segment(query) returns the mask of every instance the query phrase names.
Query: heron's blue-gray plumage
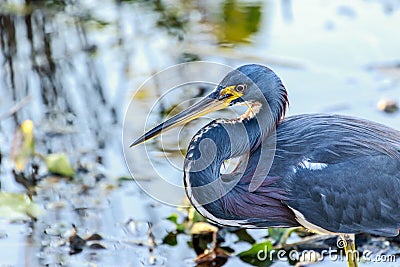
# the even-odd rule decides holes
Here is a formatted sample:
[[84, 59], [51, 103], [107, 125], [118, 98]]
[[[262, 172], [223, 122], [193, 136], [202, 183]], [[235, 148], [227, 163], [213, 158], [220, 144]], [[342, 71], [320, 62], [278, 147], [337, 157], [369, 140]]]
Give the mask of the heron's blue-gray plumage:
[[[265, 179], [259, 191], [255, 192], [249, 192], [249, 181], [252, 175], [252, 168], [247, 168], [245, 172], [238, 183], [231, 189], [226, 190], [227, 186], [220, 177], [220, 168], [224, 160], [233, 157], [238, 157], [247, 151], [258, 150], [253, 146], [259, 143], [260, 134], [249, 134], [252, 133], [261, 133], [256, 120], [246, 120], [241, 124], [226, 120], [217, 120], [212, 122], [199, 131], [192, 140], [188, 150], [185, 162], [185, 181], [190, 181], [185, 186], [190, 186], [192, 190], [189, 199], [195, 199], [200, 203], [207, 203], [202, 206], [217, 218], [231, 221], [234, 226], [237, 221], [241, 221], [240, 225], [249, 227], [290, 226], [294, 226], [298, 225], [292, 212], [282, 201], [288, 199], [282, 189], [270, 185], [277, 181], [280, 177], [269, 177]], [[232, 142], [228, 133], [246, 130], [248, 134], [241, 136], [244, 138], [249, 137], [248, 142]], [[218, 136], [215, 148], [207, 144], [207, 140], [216, 140], [216, 136]], [[251, 153], [250, 163], [257, 158], [258, 152]], [[216, 155], [210, 165], [208, 157], [203, 155]], [[206, 191], [201, 187], [211, 183], [215, 182], [214, 186], [208, 187]], [[221, 196], [213, 202], [208, 201], [215, 196]], [[245, 129], [241, 129], [243, 124]]]
[[[346, 116], [318, 114], [293, 116], [279, 121], [285, 111], [287, 103], [286, 91], [279, 78], [268, 68], [258, 65], [245, 65], [222, 80], [220, 88], [243, 82], [243, 74], [258, 86], [269, 105], [274, 121], [268, 125], [276, 128], [276, 151], [262, 151], [261, 142], [265, 141], [263, 134], [268, 135], [269, 128], [258, 121], [268, 111], [264, 105], [257, 117], [231, 121], [223, 120], [214, 121], [198, 132], [190, 144], [185, 163], [185, 186], [192, 188], [200, 187], [219, 179], [213, 188], [207, 191], [189, 191], [189, 199], [205, 203], [202, 208], [218, 222], [229, 225], [239, 222], [241, 226], [250, 227], [293, 226], [300, 225], [292, 210], [300, 212], [307, 221], [328, 231], [340, 233], [358, 233], [363, 232], [388, 236], [398, 235], [400, 223], [400, 132], [380, 124]], [[225, 159], [249, 154], [247, 165], [237, 184], [232, 190], [226, 191], [223, 179], [220, 179], [220, 167]], [[256, 166], [259, 162], [261, 152], [274, 153], [273, 162], [261, 185], [254, 191], [248, 188]], [[197, 168], [199, 164], [203, 164], [200, 159], [209, 152], [217, 155], [206, 168]], [[241, 101], [262, 101], [252, 88], [248, 94], [243, 97]], [[206, 140], [214, 140], [213, 148], [205, 145], [201, 151], [200, 144]], [[210, 203], [206, 201], [212, 194], [220, 197]], [[237, 75], [238, 70], [242, 75]]]
[[[366, 232], [383, 235], [397, 235], [400, 227], [400, 213], [397, 209], [400, 205], [400, 133], [393, 129], [377, 123], [345, 116], [316, 114], [288, 117], [277, 127], [277, 148], [273, 165], [269, 175], [277, 175], [283, 178], [278, 183], [285, 188], [290, 198], [286, 204], [302, 213], [308, 221], [332, 232], [349, 233], [355, 233]], [[305, 161], [317, 164], [324, 164], [324, 168], [316, 169], [306, 168], [301, 164]]]

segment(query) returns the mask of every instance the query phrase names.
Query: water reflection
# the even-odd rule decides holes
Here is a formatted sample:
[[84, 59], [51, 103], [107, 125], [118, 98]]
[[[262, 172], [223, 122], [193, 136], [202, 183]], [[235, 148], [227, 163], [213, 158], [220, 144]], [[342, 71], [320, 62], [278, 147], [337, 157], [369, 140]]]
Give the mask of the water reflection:
[[244, 3], [239, 1], [233, 0], [226, 0], [223, 5], [221, 17], [220, 23], [218, 31], [219, 41], [222, 43], [233, 43], [248, 42], [252, 34], [258, 32], [260, 26], [260, 22], [263, 16], [267, 16], [270, 14], [262, 14], [263, 5], [269, 2], [254, 2], [256, 3], [248, 2]]
[[[125, 109], [135, 91], [150, 76], [166, 67], [182, 62], [198, 60], [211, 60], [234, 66], [247, 62], [259, 62], [273, 66], [282, 77], [288, 89], [292, 103], [289, 113], [332, 111], [361, 116], [400, 128], [397, 112], [389, 116], [375, 109], [376, 103], [382, 96], [399, 101], [399, 61], [397, 34], [400, 21], [398, 1], [358, 1], [354, 2], [310, 1], [306, 3], [286, 0], [276, 1], [203, 0], [183, 1], [179, 0], [165, 1], [160, 0], [52, 1], [10, 0], [0, 2], [0, 178], [2, 191], [27, 192], [18, 182], [34, 189], [34, 200], [46, 210], [46, 215], [38, 221], [12, 223], [1, 221], [0, 263], [18, 266], [67, 264], [80, 265], [87, 262], [112, 266], [138, 266], [151, 263], [152, 257], [158, 257], [163, 266], [173, 266], [197, 255], [186, 243], [191, 237], [180, 233], [175, 248], [160, 244], [172, 225], [165, 225], [165, 218], [177, 210], [160, 204], [137, 189], [133, 183], [113, 180], [121, 174], [127, 175], [120, 142], [121, 130]], [[35, 127], [35, 148], [37, 153], [63, 152], [68, 155], [78, 174], [71, 180], [49, 177], [42, 161], [35, 157], [21, 173], [13, 173], [13, 164], [10, 158], [15, 129], [27, 119], [31, 119]], [[77, 225], [79, 235], [99, 233], [105, 238], [106, 251], [95, 250], [85, 247], [81, 253], [71, 257], [66, 242], [72, 222]], [[144, 125], [140, 111], [146, 107], [146, 101], [154, 101], [167, 90], [165, 82], [160, 81], [134, 97], [138, 106], [137, 115], [127, 119], [131, 129], [130, 143]], [[178, 185], [182, 184], [181, 158], [188, 140], [205, 121], [189, 126], [177, 150], [171, 150], [168, 156], [174, 167], [165, 166], [164, 172]], [[154, 114], [153, 123], [160, 122], [171, 108], [190, 98], [202, 95], [211, 88], [193, 87], [184, 94], [177, 93]], [[154, 187], [156, 177], [145, 177], [148, 172], [139, 153], [130, 159], [138, 179], [146, 180], [149, 187]], [[227, 233], [223, 244], [239, 252], [250, 248], [233, 233]], [[155, 245], [151, 254], [148, 246], [137, 246], [141, 242], [148, 242], [148, 221], [153, 223]], [[240, 263], [238, 258], [231, 258], [226, 265], [235, 267]], [[134, 223], [136, 234], [130, 235], [125, 228]], [[154, 144], [151, 153], [159, 153], [160, 147]], [[213, 74], [211, 70], [204, 70], [202, 75], [209, 77]], [[260, 233], [255, 241], [263, 240], [264, 233]], [[176, 202], [181, 201], [183, 196], [176, 194]], [[160, 165], [168, 161], [158, 158]], [[177, 144], [173, 138], [171, 147]]]

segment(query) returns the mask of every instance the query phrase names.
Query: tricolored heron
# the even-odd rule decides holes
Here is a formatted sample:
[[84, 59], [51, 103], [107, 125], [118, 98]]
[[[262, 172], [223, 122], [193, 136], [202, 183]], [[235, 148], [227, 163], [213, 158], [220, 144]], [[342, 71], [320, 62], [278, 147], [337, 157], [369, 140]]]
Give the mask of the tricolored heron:
[[[237, 119], [222, 119], [214, 120], [199, 131], [190, 142], [184, 165], [184, 181], [187, 195], [194, 207], [205, 217], [222, 225], [254, 228], [303, 226], [316, 232], [347, 234], [367, 233], [384, 236], [395, 236], [399, 234], [400, 220], [400, 132], [386, 126], [362, 119], [342, 115], [308, 114], [284, 117], [288, 101], [287, 92], [280, 78], [270, 69], [261, 65], [251, 64], [242, 66], [227, 74], [213, 91], [199, 102], [157, 126], [136, 140], [131, 146], [139, 144], [158, 135], [162, 132], [183, 124], [213, 111], [234, 105], [245, 104], [249, 107], [248, 111]], [[220, 168], [224, 161], [234, 157], [243, 157], [232, 175], [221, 175]], [[235, 180], [232, 186], [231, 180]]]

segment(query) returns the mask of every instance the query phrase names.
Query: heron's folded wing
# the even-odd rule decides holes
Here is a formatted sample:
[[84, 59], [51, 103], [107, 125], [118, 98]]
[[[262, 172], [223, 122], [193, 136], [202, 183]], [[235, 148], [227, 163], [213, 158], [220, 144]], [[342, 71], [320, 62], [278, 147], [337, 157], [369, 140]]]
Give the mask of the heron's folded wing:
[[293, 209], [301, 213], [307, 221], [331, 232], [346, 233], [358, 233], [363, 232], [388, 236], [394, 236], [398, 234], [400, 226], [400, 161], [387, 155], [361, 156], [348, 161], [331, 164], [326, 164], [322, 167], [312, 169], [312, 164], [307, 166], [299, 166], [285, 182], [291, 199], [285, 203]]

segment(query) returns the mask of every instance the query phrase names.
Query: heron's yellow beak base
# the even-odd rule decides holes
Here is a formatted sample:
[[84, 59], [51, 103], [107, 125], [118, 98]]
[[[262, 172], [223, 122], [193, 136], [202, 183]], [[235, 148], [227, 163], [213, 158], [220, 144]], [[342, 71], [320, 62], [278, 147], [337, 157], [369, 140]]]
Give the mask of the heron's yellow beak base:
[[220, 91], [219, 99], [223, 101], [229, 106], [229, 105], [232, 101], [237, 99], [242, 96], [243, 96], [243, 93], [235, 90], [235, 86], [230, 86], [225, 88]]
[[225, 108], [229, 106], [232, 101], [242, 96], [242, 94], [235, 91], [234, 86], [230, 86], [225, 88], [221, 90], [218, 99], [211, 98], [210, 96], [204, 98], [195, 104], [183, 111], [174, 116], [150, 130], [140, 137], [134, 142], [129, 146], [131, 147], [135, 146], [146, 141], [158, 136], [163, 132], [167, 131], [181, 125], [183, 125], [197, 118], [201, 117], [214, 111], [220, 110]]

